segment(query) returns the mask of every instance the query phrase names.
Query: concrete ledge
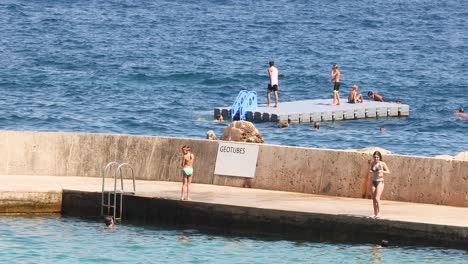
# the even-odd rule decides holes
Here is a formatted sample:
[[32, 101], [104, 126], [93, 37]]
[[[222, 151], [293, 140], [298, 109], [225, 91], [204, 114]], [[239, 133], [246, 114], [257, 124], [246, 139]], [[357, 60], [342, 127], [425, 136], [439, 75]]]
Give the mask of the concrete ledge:
[[31, 213], [61, 213], [62, 195], [62, 191], [0, 191], [0, 213], [3, 214]]
[[[284, 236], [288, 238], [311, 240], [326, 240], [342, 242], [352, 242], [375, 243], [383, 239], [390, 240], [393, 245], [430, 245], [463, 248], [468, 248], [468, 228], [464, 227], [429, 224], [388, 220], [377, 220], [351, 215], [332, 215], [328, 214], [280, 210], [198, 202], [186, 202], [155, 197], [127, 196], [124, 199], [125, 208], [123, 212], [124, 217], [127, 221], [145, 224], [171, 225], [207, 229], [212, 229], [230, 233], [257, 234]], [[62, 208], [63, 214], [79, 216], [94, 217], [99, 214], [100, 193], [64, 190], [63, 195], [63, 203]]]

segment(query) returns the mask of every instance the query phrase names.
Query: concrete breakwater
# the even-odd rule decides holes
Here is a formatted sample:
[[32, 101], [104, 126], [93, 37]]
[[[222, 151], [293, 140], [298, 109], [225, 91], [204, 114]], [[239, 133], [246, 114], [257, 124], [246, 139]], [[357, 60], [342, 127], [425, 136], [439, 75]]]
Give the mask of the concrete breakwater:
[[[377, 243], [382, 239], [390, 240], [392, 245], [425, 245], [468, 248], [468, 225], [465, 220], [468, 213], [468, 208], [424, 204], [384, 201], [384, 219], [371, 219], [366, 217], [371, 210], [371, 202], [366, 199], [349, 198], [308, 194], [222, 186], [207, 184], [193, 184], [192, 202], [180, 201], [180, 182], [137, 180], [138, 192], [134, 195], [126, 195], [123, 199], [123, 218], [125, 223], [176, 226], [215, 230], [231, 233], [250, 235], [264, 234], [282, 238], [303, 239], [317, 241]], [[0, 175], [0, 214], [60, 213], [67, 216], [81, 216], [95, 218], [101, 220], [101, 179], [94, 177], [48, 176]], [[125, 180], [126, 185], [132, 181]]]
[[[259, 149], [255, 177], [251, 179], [214, 175], [219, 141], [179, 138], [84, 133], [42, 132], [0, 131], [0, 152], [4, 158], [0, 160], [0, 175], [73, 176], [100, 177], [104, 166], [110, 161], [128, 162], [133, 165], [138, 180], [180, 181], [180, 147], [188, 143], [197, 157], [194, 164], [195, 170], [193, 182], [198, 183], [263, 189], [357, 198], [368, 197], [370, 181], [367, 162], [371, 155], [354, 151], [345, 151], [282, 146], [263, 144]], [[382, 199], [389, 200], [468, 207], [468, 161], [397, 155], [387, 155], [383, 157], [393, 172], [386, 177], [386, 184]]]
[[[185, 228], [198, 228], [247, 235], [265, 235], [312, 241], [323, 241], [367, 243], [377, 243], [384, 238], [391, 241], [392, 245], [431, 246], [440, 246], [467, 249], [467, 227], [459, 226], [438, 225], [423, 223], [388, 220], [377, 220], [349, 215], [338, 215], [310, 212], [270, 209], [201, 202], [183, 202], [175, 200], [141, 196], [125, 196], [125, 202], [124, 219], [129, 222], [154, 225], [181, 226]], [[62, 213], [66, 215], [92, 217], [99, 213], [100, 193], [64, 190], [63, 194]]]

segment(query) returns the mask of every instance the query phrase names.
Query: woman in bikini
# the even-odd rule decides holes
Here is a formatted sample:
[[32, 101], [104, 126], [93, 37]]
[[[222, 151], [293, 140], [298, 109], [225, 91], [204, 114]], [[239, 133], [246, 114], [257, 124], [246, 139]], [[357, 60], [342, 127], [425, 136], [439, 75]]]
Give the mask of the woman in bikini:
[[191, 150], [189, 146], [185, 145], [182, 147], [183, 157], [182, 161], [183, 179], [183, 183], [181, 191], [181, 200], [190, 200], [190, 190], [193, 173], [193, 168], [194, 156], [191, 152]]
[[381, 153], [378, 151], [373, 152], [373, 162], [369, 161], [370, 166], [370, 170], [373, 174], [372, 189], [372, 195], [373, 203], [374, 215], [370, 216], [372, 218], [381, 218], [380, 211], [381, 203], [380, 198], [384, 188], [384, 180], [383, 175], [390, 173], [390, 171], [387, 166], [385, 162], [383, 162]]

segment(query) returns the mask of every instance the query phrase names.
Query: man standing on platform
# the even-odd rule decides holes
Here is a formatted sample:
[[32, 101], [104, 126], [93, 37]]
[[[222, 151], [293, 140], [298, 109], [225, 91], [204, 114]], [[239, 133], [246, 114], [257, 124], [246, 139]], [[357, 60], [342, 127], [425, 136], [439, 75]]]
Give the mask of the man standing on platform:
[[333, 101], [332, 105], [340, 105], [340, 100], [339, 93], [341, 74], [339, 70], [338, 71], [338, 66], [339, 65], [335, 64], [332, 66], [331, 79], [329, 82], [333, 81], [335, 82], [333, 92]]
[[279, 73], [277, 68], [274, 65], [274, 61], [270, 61], [269, 64], [268, 72], [270, 81], [267, 90], [267, 107], [271, 106], [270, 105], [270, 95], [272, 91], [274, 92], [275, 100], [275, 106], [273, 107], [278, 107], [278, 88], [279, 90], [278, 77]]

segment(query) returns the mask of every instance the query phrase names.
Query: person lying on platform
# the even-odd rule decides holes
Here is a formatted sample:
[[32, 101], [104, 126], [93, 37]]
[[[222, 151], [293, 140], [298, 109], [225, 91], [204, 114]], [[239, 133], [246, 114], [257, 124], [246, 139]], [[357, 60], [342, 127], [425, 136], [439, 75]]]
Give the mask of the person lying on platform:
[[374, 100], [374, 101], [383, 102], [384, 102], [384, 98], [380, 95], [376, 93], [374, 93], [371, 91], [368, 92], [368, 97]]
[[358, 87], [355, 83], [352, 87], [352, 91], [349, 93], [348, 98], [348, 103], [363, 103], [364, 101], [363, 96], [362, 94], [358, 94]]

